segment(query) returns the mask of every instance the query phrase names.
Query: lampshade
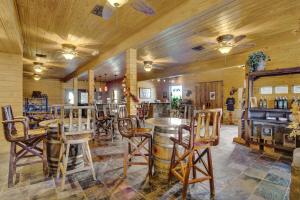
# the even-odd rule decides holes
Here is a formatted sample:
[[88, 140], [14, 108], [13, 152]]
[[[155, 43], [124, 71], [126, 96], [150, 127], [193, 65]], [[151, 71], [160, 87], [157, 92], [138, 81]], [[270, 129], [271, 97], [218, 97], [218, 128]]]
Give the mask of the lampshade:
[[223, 45], [222, 45], [217, 49], [223, 54], [227, 54], [231, 51], [232, 47], [231, 45], [225, 44]]
[[144, 61], [144, 69], [146, 72], [150, 72], [152, 69], [152, 61]]
[[76, 55], [72, 52], [65, 52], [61, 55], [63, 55], [65, 59], [70, 60], [72, 60], [75, 56]]
[[33, 68], [36, 73], [41, 73], [43, 70], [42, 64], [35, 64]]
[[105, 84], [104, 91], [107, 92], [108, 90], [108, 88]]
[[106, 0], [112, 5], [110, 6], [116, 7], [120, 7], [124, 5], [124, 4], [128, 2], [128, 0]]
[[33, 79], [37, 81], [41, 79], [42, 78], [38, 75], [36, 73], [33, 77]]
[[99, 92], [102, 92], [102, 88], [100, 86], [99, 88]]

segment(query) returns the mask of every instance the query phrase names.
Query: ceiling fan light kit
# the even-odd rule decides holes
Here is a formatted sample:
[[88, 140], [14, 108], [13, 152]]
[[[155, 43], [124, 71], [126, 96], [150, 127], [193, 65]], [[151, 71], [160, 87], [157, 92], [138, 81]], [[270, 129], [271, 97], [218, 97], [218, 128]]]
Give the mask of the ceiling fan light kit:
[[63, 50], [62, 56], [63, 55], [65, 59], [70, 60], [72, 60], [77, 54], [75, 50], [76, 48], [77, 47], [71, 44], [62, 44]]
[[144, 61], [144, 69], [146, 72], [150, 72], [152, 70], [153, 66], [152, 64], [154, 63], [151, 61]]
[[120, 7], [127, 3], [129, 1], [127, 0], [107, 0], [110, 4], [111, 6], [116, 7]]
[[219, 52], [223, 54], [227, 54], [232, 50], [233, 46], [228, 44], [224, 44], [222, 45], [218, 48]]
[[33, 77], [34, 80], [37, 81], [41, 79], [41, 76], [37, 74], [36, 73]]
[[42, 63], [34, 62], [34, 64], [33, 68], [36, 73], [41, 73], [43, 70], [43, 64]]

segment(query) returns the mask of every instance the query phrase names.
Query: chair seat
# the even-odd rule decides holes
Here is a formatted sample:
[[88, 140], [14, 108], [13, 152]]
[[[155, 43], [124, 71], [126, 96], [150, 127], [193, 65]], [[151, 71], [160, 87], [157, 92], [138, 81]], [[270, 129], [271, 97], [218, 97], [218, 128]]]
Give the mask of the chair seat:
[[128, 133], [130, 136], [128, 137], [152, 137], [151, 133], [152, 129], [148, 128], [130, 128], [132, 129], [128, 129]]
[[37, 128], [39, 129], [32, 129], [28, 131], [29, 137], [35, 136], [44, 135], [46, 134], [46, 130], [42, 128]]
[[87, 133], [83, 134], [78, 134], [66, 135], [64, 139], [65, 141], [74, 140], [91, 140], [92, 138], [92, 134], [90, 133]]

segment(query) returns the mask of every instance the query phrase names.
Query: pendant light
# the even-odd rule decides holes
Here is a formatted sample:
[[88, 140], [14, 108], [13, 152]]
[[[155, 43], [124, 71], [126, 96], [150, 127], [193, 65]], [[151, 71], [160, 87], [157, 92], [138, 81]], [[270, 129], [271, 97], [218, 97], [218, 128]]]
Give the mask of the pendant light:
[[99, 88], [99, 92], [102, 92], [101, 83], [101, 76], [99, 76], [99, 80], [100, 84]]
[[107, 74], [105, 74], [105, 84], [104, 91], [107, 92], [108, 90], [107, 83], [106, 82], [106, 78]]

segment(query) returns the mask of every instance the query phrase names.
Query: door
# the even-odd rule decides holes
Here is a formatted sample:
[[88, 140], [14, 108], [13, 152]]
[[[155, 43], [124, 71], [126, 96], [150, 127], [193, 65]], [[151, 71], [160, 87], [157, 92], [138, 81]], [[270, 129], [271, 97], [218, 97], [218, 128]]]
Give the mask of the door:
[[212, 109], [213, 108], [223, 108], [223, 81], [214, 81], [212, 82], [202, 82], [197, 84], [196, 87], [196, 105], [198, 108], [199, 109], [203, 108], [204, 105], [208, 110], [208, 108]]

